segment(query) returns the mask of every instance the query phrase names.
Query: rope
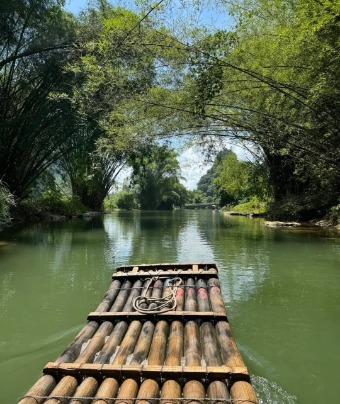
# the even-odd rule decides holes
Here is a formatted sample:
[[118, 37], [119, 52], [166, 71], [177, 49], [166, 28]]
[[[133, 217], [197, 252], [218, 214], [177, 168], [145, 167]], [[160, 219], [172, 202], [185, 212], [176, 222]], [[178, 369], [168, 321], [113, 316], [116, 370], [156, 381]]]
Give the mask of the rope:
[[[165, 296], [157, 298], [153, 297], [148, 297], [146, 296], [151, 284], [157, 280], [158, 280], [158, 277], [153, 277], [146, 280], [150, 281], [142, 294], [134, 299], [133, 304], [133, 308], [137, 311], [143, 314], [156, 314], [163, 313], [168, 311], [175, 310], [176, 306], [176, 295], [178, 287], [183, 283], [182, 279], [178, 277], [172, 279], [168, 278], [167, 282], [169, 285], [170, 293]], [[146, 304], [147, 308], [140, 307], [142, 304]], [[152, 308], [149, 307], [152, 303]]]

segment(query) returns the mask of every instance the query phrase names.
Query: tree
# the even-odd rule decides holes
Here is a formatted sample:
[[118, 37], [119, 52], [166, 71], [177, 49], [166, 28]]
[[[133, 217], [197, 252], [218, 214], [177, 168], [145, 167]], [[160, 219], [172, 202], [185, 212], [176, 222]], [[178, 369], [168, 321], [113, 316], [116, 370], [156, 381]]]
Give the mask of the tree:
[[[103, 202], [113, 185], [117, 176], [126, 162], [126, 152], [117, 148], [113, 153], [112, 146], [110, 150], [106, 150], [105, 143], [105, 135], [96, 125], [94, 128], [88, 127], [84, 129], [82, 133], [77, 132], [76, 146], [60, 160], [60, 165], [66, 174], [71, 186], [73, 196], [79, 199], [87, 208], [96, 211], [100, 211], [103, 207]], [[82, 138], [82, 142], [78, 141]]]
[[179, 164], [176, 158], [176, 152], [165, 145], [161, 146], [155, 145], [145, 144], [134, 153], [131, 158], [131, 163], [133, 171], [132, 178], [132, 184], [135, 186], [139, 203], [142, 209], [172, 209], [174, 205], [181, 206], [185, 201], [185, 188], [179, 183], [180, 175], [180, 169]]
[[238, 202], [250, 196], [251, 196], [251, 188], [250, 183], [251, 171], [251, 167], [250, 163], [241, 161], [238, 160], [236, 154], [231, 152], [224, 159], [215, 178], [214, 183], [222, 199], [221, 204], [227, 204], [231, 202]]
[[218, 198], [217, 191], [215, 183], [215, 180], [219, 173], [221, 164], [223, 163], [225, 157], [232, 153], [230, 149], [226, 149], [221, 151], [217, 154], [215, 159], [211, 168], [207, 170], [207, 173], [202, 176], [198, 182], [197, 186], [197, 190], [202, 192], [205, 196], [205, 197], [210, 199], [210, 201], [214, 201]]
[[73, 106], [65, 96], [69, 90], [69, 77], [63, 70], [68, 54], [66, 49], [74, 36], [74, 22], [70, 16], [63, 12], [58, 1], [48, 0], [35, 0], [25, 1], [18, 0], [2, 3], [2, 23], [0, 27], [1, 42], [0, 61], [0, 177], [6, 182], [11, 193], [19, 199], [27, 195], [31, 186], [41, 173], [70, 148], [69, 140], [78, 122], [77, 115]]
[[[148, 114], [158, 117], [156, 128], [159, 132], [193, 134], [226, 136], [231, 140], [255, 145], [261, 161], [267, 165], [275, 199], [279, 202], [288, 197], [298, 198], [301, 205], [301, 218], [323, 214], [331, 206], [336, 203], [340, 193], [339, 156], [340, 143], [339, 128], [339, 52], [339, 2], [326, 0], [313, 2], [302, 0], [298, 2], [258, 0], [253, 1], [243, 0], [226, 2], [237, 23], [234, 32], [221, 31], [199, 35], [191, 41], [182, 40], [172, 37], [171, 45], [187, 56], [182, 58], [187, 74], [176, 86], [174, 79], [167, 88], [158, 89], [143, 100], [148, 107]], [[177, 130], [171, 129], [169, 122], [176, 122]], [[159, 46], [167, 46], [159, 41]]]
[[261, 0], [252, 2], [246, 1], [232, 2], [237, 24], [235, 33], [217, 32], [196, 43], [191, 49], [196, 51], [191, 69], [193, 82], [192, 87], [196, 110], [205, 118], [207, 127], [215, 128], [231, 138], [254, 143], [263, 152], [273, 187], [275, 199], [279, 202], [290, 196], [298, 197], [301, 204], [301, 218], [323, 214], [339, 198], [340, 180], [339, 172], [340, 154], [339, 117], [337, 111], [339, 107], [339, 76], [338, 72], [339, 60], [338, 48], [340, 20], [338, 2], [325, 1], [319, 2], [280, 2]]
[[193, 190], [187, 191], [188, 197], [188, 203], [196, 204], [199, 203], [205, 203], [207, 200], [206, 195], [200, 190], [197, 189]]

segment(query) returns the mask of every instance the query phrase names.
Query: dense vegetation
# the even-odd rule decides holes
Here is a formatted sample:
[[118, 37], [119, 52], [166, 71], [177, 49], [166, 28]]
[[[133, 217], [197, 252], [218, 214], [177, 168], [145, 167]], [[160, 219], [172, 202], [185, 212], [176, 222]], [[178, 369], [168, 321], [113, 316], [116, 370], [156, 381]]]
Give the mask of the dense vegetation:
[[255, 161], [240, 161], [235, 153], [228, 149], [224, 149], [217, 154], [212, 166], [200, 179], [197, 185], [197, 190], [193, 191], [189, 196], [195, 203], [204, 202], [213, 202], [230, 210], [248, 213], [252, 212], [261, 213], [265, 211], [268, 203], [272, 200], [272, 192], [269, 181], [267, 166]]
[[180, 182], [180, 167], [177, 158], [177, 153], [166, 145], [160, 146], [156, 144], [147, 144], [141, 146], [132, 153], [129, 158], [129, 162], [132, 168], [132, 175], [121, 191], [111, 198], [107, 204], [108, 209], [116, 208], [123, 209], [135, 209], [137, 208], [155, 210], [153, 209], [170, 209], [183, 206], [188, 200], [188, 195], [186, 189]]
[[[242, 144], [254, 154], [252, 163], [238, 162], [233, 153], [227, 153], [218, 175], [214, 175], [214, 189], [206, 190], [211, 198], [219, 197], [224, 205], [244, 201], [254, 196], [263, 199], [272, 195], [271, 215], [283, 219], [309, 219], [338, 211], [340, 192], [339, 73], [340, 1], [282, 0], [233, 0], [220, 7], [234, 16], [235, 24], [232, 28], [207, 30], [185, 22], [186, 33], [180, 36], [170, 28], [181, 26], [180, 13], [176, 24], [169, 24], [167, 9], [172, 3], [164, 0], [152, 5], [143, 0], [141, 13], [113, 7], [104, 0], [97, 1], [77, 17], [64, 11], [59, 0], [14, 0], [1, 5], [0, 46], [0, 214], [5, 217], [13, 203], [27, 206], [29, 200], [62, 200], [65, 206], [79, 206], [83, 209], [99, 210], [123, 165], [131, 164], [137, 205], [142, 207], [165, 208], [182, 204], [185, 191], [180, 185], [178, 166], [165, 181], [155, 174], [164, 160], [176, 158], [170, 150], [157, 145], [155, 139], [166, 136], [192, 136], [209, 146], [222, 137]], [[188, 8], [204, 1], [181, 1]], [[186, 197], [200, 199], [203, 195], [197, 191]], [[203, 178], [198, 187], [203, 192], [204, 182]]]

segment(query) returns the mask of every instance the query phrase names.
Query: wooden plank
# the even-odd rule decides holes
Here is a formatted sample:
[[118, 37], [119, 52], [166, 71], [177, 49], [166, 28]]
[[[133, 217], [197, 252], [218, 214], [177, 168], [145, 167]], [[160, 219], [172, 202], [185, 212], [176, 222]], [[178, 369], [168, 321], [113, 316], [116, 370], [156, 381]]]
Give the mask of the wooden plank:
[[213, 268], [217, 269], [216, 263], [210, 262], [184, 262], [182, 263], [167, 263], [145, 264], [138, 264], [124, 265], [117, 268], [116, 267], [116, 271], [130, 271], [135, 267], [139, 266], [138, 267], [143, 270], [159, 268], [163, 268], [165, 267], [171, 269], [180, 268], [184, 268], [191, 269], [193, 265], [197, 265], [201, 268], [206, 268], [204, 269]]
[[202, 319], [212, 321], [228, 321], [227, 318], [226, 312], [212, 312], [174, 311], [163, 312], [165, 313], [153, 314], [145, 314], [137, 312], [91, 312], [87, 317], [89, 321], [95, 321], [99, 322], [104, 321], [113, 321], [119, 319], [125, 319], [136, 320], [146, 319], [150, 320], [154, 319], [175, 320], [191, 320], [195, 319], [197, 320]]
[[218, 273], [216, 269], [210, 269], [206, 270], [200, 269], [197, 271], [193, 271], [192, 269], [188, 270], [175, 270], [171, 271], [161, 270], [156, 270], [142, 271], [140, 267], [137, 273], [128, 272], [124, 272], [120, 271], [112, 274], [112, 279], [128, 279], [137, 277], [141, 279], [143, 278], [158, 277], [167, 277], [176, 275], [177, 276], [190, 276], [211, 277], [217, 277]]
[[159, 378], [189, 378], [218, 379], [222, 378], [225, 379], [229, 378], [233, 380], [249, 380], [249, 374], [246, 367], [205, 366], [176, 366], [154, 365], [122, 365], [85, 363], [87, 364], [71, 363], [66, 363], [48, 362], [43, 371], [45, 374], [54, 375], [60, 374], [74, 376], [91, 376], [95, 377], [100, 375], [106, 377]]

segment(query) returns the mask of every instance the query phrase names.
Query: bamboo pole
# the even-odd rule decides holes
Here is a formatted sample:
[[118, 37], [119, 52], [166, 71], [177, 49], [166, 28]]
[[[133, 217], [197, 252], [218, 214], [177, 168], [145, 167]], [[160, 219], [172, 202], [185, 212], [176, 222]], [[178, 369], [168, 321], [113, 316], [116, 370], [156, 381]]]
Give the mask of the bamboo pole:
[[220, 366], [222, 363], [220, 355], [218, 350], [215, 333], [215, 329], [212, 323], [208, 322], [204, 322], [201, 326], [201, 338], [203, 350], [203, 355], [206, 362], [208, 366]]
[[[217, 338], [220, 346], [220, 350], [222, 359], [224, 365], [232, 367], [245, 366], [237, 347], [231, 332], [230, 325], [224, 321], [220, 321], [216, 324]], [[254, 404], [258, 403], [255, 391], [253, 387], [249, 382], [245, 381], [235, 381], [231, 387], [230, 392], [232, 399], [237, 400], [242, 400], [242, 403], [247, 404]]]
[[62, 355], [55, 361], [59, 363], [66, 362], [73, 362], [80, 354], [81, 349], [83, 344], [87, 342], [95, 333], [99, 329], [99, 324], [95, 321], [90, 321], [78, 334], [74, 339], [72, 343], [68, 346], [62, 354]]
[[122, 384], [118, 393], [117, 398], [115, 402], [115, 404], [134, 404], [135, 400], [134, 399], [136, 396], [138, 389], [138, 385], [136, 381], [132, 379], [126, 379]]
[[165, 296], [171, 295], [172, 290], [171, 283], [170, 279], [168, 279], [170, 278], [166, 279], [163, 285], [162, 297], [167, 297]]
[[[119, 385], [116, 379], [112, 378], [108, 378], [104, 379], [99, 388], [96, 394], [94, 399], [91, 404], [113, 404], [115, 400], [114, 399], [116, 396], [118, 389]], [[108, 397], [112, 397], [112, 400], [108, 399]]]
[[116, 349], [120, 344], [128, 327], [128, 323], [124, 321], [119, 321], [116, 325], [113, 330], [108, 339], [101, 350], [96, 356], [93, 363], [100, 363], [102, 364], [109, 363], [111, 358], [114, 353]]
[[[185, 352], [186, 366], [201, 366], [201, 359], [200, 338], [198, 324], [194, 321], [188, 321], [185, 326]], [[197, 380], [193, 380], [187, 383], [184, 387], [183, 394], [185, 398], [205, 398], [205, 392], [203, 384]], [[188, 404], [185, 400], [183, 404]], [[197, 404], [196, 400], [193, 402]]]
[[187, 366], [201, 366], [201, 358], [200, 337], [198, 325], [195, 321], [189, 321], [185, 324], [184, 331], [184, 348], [185, 362]]
[[95, 378], [91, 377], [86, 377], [79, 386], [76, 391], [73, 397], [75, 398], [71, 399], [70, 403], [75, 404], [85, 404], [89, 403], [89, 400], [85, 400], [80, 397], [93, 397], [98, 388], [98, 382]]
[[[151, 297], [154, 298], [159, 298], [162, 296], [162, 292], [163, 282], [159, 279], [154, 282]], [[157, 304], [156, 303], [152, 303], [149, 305], [149, 309], [152, 310], [157, 308]]]
[[197, 303], [195, 287], [195, 283], [193, 279], [194, 278], [188, 278], [186, 283], [185, 298], [185, 310], [188, 311], [197, 311]]
[[173, 366], [180, 365], [183, 354], [183, 326], [182, 322], [178, 321], [174, 321], [171, 323], [170, 330], [169, 341], [166, 355], [165, 366]]
[[[151, 283], [150, 280], [146, 280], [144, 283], [143, 288], [142, 295], [146, 297], [147, 298], [151, 297], [152, 291]], [[139, 305], [141, 309], [146, 309], [148, 308], [148, 304], [145, 302], [143, 302], [139, 304]]]
[[229, 323], [225, 321], [219, 321], [216, 325], [216, 332], [217, 338], [219, 345], [223, 365], [233, 367], [244, 367], [245, 365], [239, 352], [236, 345], [231, 332]]
[[[72, 343], [68, 346], [62, 354], [55, 362], [72, 362], [79, 356], [81, 349], [82, 345], [92, 338], [92, 337], [99, 328], [99, 324], [94, 321], [90, 321], [78, 334], [74, 339]], [[121, 282], [115, 279], [111, 284], [109, 289], [104, 298], [95, 311], [106, 311], [112, 304], [116, 297], [118, 293]]]
[[[64, 376], [50, 394], [50, 398], [45, 401], [44, 400], [44, 404], [65, 404], [69, 402], [69, 397], [73, 395], [77, 389], [78, 383], [75, 377], [71, 376]], [[54, 396], [59, 397], [57, 398], [53, 398]]]
[[[205, 361], [208, 366], [222, 366], [222, 360], [219, 352], [217, 343], [216, 338], [215, 327], [210, 323], [206, 322], [201, 325], [202, 341], [203, 348]], [[230, 394], [224, 382], [218, 381], [214, 381], [210, 383], [207, 393], [210, 398], [218, 398], [222, 400], [230, 398]], [[224, 404], [223, 402], [219, 404]], [[206, 376], [209, 378], [209, 375]]]
[[55, 378], [49, 375], [45, 375], [39, 378], [39, 379], [31, 388], [26, 394], [27, 397], [22, 398], [17, 404], [39, 404], [45, 400], [37, 397], [49, 396], [53, 389], [55, 388], [56, 384]]
[[[56, 363], [70, 362], [74, 362], [79, 355], [81, 350], [82, 345], [92, 338], [92, 337], [99, 328], [99, 324], [94, 321], [89, 321], [80, 331], [76, 336], [72, 342], [64, 351], [59, 358], [56, 359]], [[40, 396], [38, 397], [48, 396], [56, 385], [54, 378], [48, 375], [43, 375], [32, 387], [26, 394], [28, 396]], [[36, 404], [37, 402], [40, 404], [43, 400], [28, 397], [24, 398], [20, 401], [20, 404]]]
[[113, 361], [113, 364], [121, 365], [124, 364], [127, 358], [133, 351], [135, 346], [142, 327], [141, 321], [136, 320], [131, 322], [121, 344], [119, 348], [116, 356]]
[[198, 311], [204, 312], [205, 311], [210, 311], [210, 307], [207, 290], [207, 286], [206, 282], [202, 279], [198, 279], [197, 284], [196, 282], [197, 295]]
[[[192, 404], [202, 404], [202, 401], [205, 397], [205, 390], [203, 384], [197, 381], [193, 380], [187, 382], [184, 386], [183, 391], [183, 397], [186, 399], [190, 399], [189, 403]], [[184, 400], [184, 403], [186, 404], [189, 402], [186, 400]]]
[[163, 365], [165, 357], [166, 351], [167, 340], [169, 332], [169, 326], [167, 322], [162, 320], [156, 324], [149, 353], [148, 358], [148, 365]]
[[242, 402], [242, 404], [258, 404], [258, 400], [255, 391], [253, 387], [249, 382], [245, 381], [235, 381], [230, 388], [231, 398], [237, 402]]
[[160, 404], [180, 404], [180, 400], [177, 399], [181, 397], [181, 387], [179, 383], [177, 381], [173, 380], [167, 380], [163, 385], [161, 391], [161, 397]]
[[114, 280], [111, 284], [102, 301], [99, 305], [96, 310], [98, 312], [102, 311], [106, 311], [111, 307], [115, 300], [119, 292], [121, 286], [121, 282], [118, 280]]
[[132, 289], [130, 294], [122, 310], [123, 312], [127, 312], [134, 311], [133, 304], [134, 299], [140, 295], [141, 295], [142, 289], [142, 282], [141, 280], [137, 280], [133, 285], [133, 289]]
[[155, 326], [154, 325], [151, 321], [146, 321], [143, 325], [135, 348], [133, 352], [132, 360], [131, 360], [130, 364], [141, 364], [146, 357], [147, 357], [149, 352]]
[[210, 301], [212, 309], [212, 311], [217, 312], [225, 312], [225, 306], [222, 295], [221, 296], [220, 284], [219, 280], [216, 278], [210, 278], [208, 281], [208, 288]]
[[153, 380], [149, 379], [147, 379], [142, 383], [138, 392], [136, 403], [137, 404], [156, 404], [157, 400], [151, 398], [158, 398], [159, 396], [159, 386], [157, 382]]
[[128, 280], [126, 280], [120, 290], [118, 296], [117, 296], [115, 301], [111, 307], [110, 311], [114, 311], [118, 312], [122, 310], [130, 293], [131, 285], [132, 287], [132, 282]]
[[75, 363], [87, 363], [92, 362], [97, 352], [99, 352], [103, 346], [105, 342], [105, 338], [110, 334], [113, 328], [113, 323], [106, 321], [101, 324], [98, 330], [89, 343], [85, 349], [79, 356], [75, 361]]
[[183, 311], [184, 307], [184, 301], [185, 295], [184, 288], [183, 286], [179, 286], [176, 293], [176, 311]]
[[214, 381], [209, 384], [207, 391], [207, 397], [214, 400], [213, 404], [225, 404], [226, 400], [230, 399], [230, 394], [227, 387], [225, 382], [223, 381]]

